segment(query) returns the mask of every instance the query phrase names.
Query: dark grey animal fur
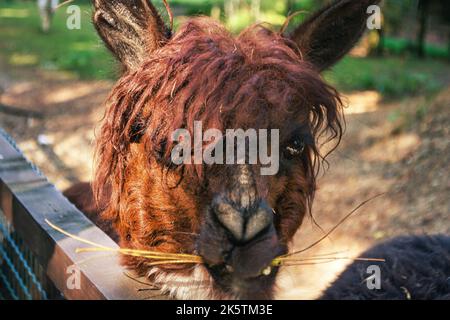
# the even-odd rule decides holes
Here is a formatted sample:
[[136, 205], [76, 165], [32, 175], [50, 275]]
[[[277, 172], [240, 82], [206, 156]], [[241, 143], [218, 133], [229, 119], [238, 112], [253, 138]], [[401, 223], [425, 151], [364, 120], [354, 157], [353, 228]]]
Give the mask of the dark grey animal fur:
[[[399, 300], [411, 299], [416, 300], [450, 300], [450, 236], [437, 235], [435, 236], [402, 236], [378, 245], [365, 252], [361, 256], [373, 258], [384, 258], [387, 262], [353, 262], [323, 294], [321, 300], [370, 300], [374, 299]], [[369, 265], [379, 265], [381, 272], [381, 289], [368, 289], [366, 280], [371, 274], [366, 272]]]

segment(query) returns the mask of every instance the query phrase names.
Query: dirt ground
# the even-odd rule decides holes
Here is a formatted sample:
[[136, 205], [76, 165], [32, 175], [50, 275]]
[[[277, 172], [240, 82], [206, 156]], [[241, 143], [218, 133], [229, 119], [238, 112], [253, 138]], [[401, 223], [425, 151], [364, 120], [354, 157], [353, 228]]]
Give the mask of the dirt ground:
[[[346, 111], [347, 129], [341, 145], [336, 152], [329, 157], [329, 169], [319, 180], [319, 188], [314, 206], [314, 218], [324, 231], [330, 230], [346, 214], [363, 201], [380, 193], [384, 195], [368, 203], [329, 237], [303, 254], [302, 257], [335, 252], [339, 252], [339, 256], [355, 257], [373, 244], [396, 235], [445, 233], [450, 234], [450, 181], [449, 177], [450, 145], [450, 87], [433, 98], [418, 97], [394, 102], [384, 102], [376, 92], [360, 92], [347, 95], [348, 107]], [[6, 129], [16, 140], [28, 158], [39, 166], [54, 184], [63, 189], [77, 181], [90, 180], [92, 169], [92, 145], [94, 130], [103, 113], [102, 104], [112, 84], [108, 82], [89, 82], [76, 80], [70, 74], [59, 72], [47, 72], [18, 68], [12, 69], [0, 60], [0, 104], [42, 113], [43, 119], [10, 115], [0, 112], [0, 126]], [[312, 299], [318, 297], [320, 293], [350, 261], [343, 259], [324, 264], [288, 267], [283, 270], [278, 285], [278, 299]], [[308, 219], [298, 233], [293, 244], [293, 249], [302, 249], [322, 236], [323, 232]], [[419, 118], [417, 110], [422, 110]]]

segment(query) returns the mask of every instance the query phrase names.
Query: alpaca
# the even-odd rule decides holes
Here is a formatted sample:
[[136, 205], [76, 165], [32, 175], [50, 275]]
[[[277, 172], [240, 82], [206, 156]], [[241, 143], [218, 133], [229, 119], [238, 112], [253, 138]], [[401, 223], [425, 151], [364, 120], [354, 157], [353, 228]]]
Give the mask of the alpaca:
[[[337, 0], [315, 13], [288, 35], [273, 31], [259, 24], [249, 27], [237, 36], [230, 35], [220, 23], [206, 17], [189, 18], [175, 34], [166, 26], [153, 5], [147, 0], [95, 0], [93, 21], [99, 35], [121, 64], [123, 72], [106, 102], [106, 112], [96, 142], [96, 170], [91, 192], [87, 184], [76, 186], [70, 190], [69, 198], [83, 211], [96, 209], [78, 194], [96, 199], [99, 216], [118, 235], [120, 247], [175, 253], [189, 253], [199, 255], [205, 263], [151, 266], [149, 259], [124, 255], [121, 260], [125, 266], [150, 279], [164, 291], [176, 299], [269, 299], [273, 297], [278, 267], [268, 268], [274, 258], [287, 252], [290, 241], [301, 225], [305, 215], [310, 214], [316, 186], [316, 176], [325, 157], [320, 154], [318, 140], [340, 142], [343, 124], [342, 103], [338, 92], [321, 78], [321, 72], [333, 65], [348, 52], [359, 39], [366, 28], [367, 8], [379, 0]], [[181, 128], [192, 134], [199, 120], [205, 130], [216, 129], [223, 133], [227, 129], [277, 129], [279, 133], [279, 171], [273, 175], [260, 175], [261, 163], [211, 164], [175, 164], [172, 160], [173, 151], [182, 141], [173, 141], [172, 133]], [[208, 146], [200, 145], [200, 150], [206, 152]], [[213, 140], [210, 144], [218, 145], [220, 141]]]
[[[434, 236], [406, 236], [398, 237], [375, 246], [361, 255], [368, 257], [384, 258], [386, 262], [353, 262], [323, 294], [321, 299], [328, 300], [336, 300], [349, 299], [354, 300], [377, 299], [389, 300], [396, 299], [432, 300], [439, 299], [450, 300], [450, 236], [438, 235]], [[367, 279], [370, 275], [366, 269], [371, 265], [378, 265], [380, 272], [380, 288], [369, 289], [367, 285]]]

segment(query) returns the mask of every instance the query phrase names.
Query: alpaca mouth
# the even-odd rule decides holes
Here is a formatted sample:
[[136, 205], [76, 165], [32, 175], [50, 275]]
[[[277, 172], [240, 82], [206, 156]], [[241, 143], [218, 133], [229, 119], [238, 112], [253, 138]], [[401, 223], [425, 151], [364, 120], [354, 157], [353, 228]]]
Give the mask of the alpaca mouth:
[[[251, 241], [246, 243], [235, 243], [229, 239], [224, 238], [220, 241], [213, 244], [211, 241], [199, 243], [199, 251], [205, 262], [206, 268], [214, 281], [215, 287], [225, 293], [240, 299], [271, 299], [273, 295], [273, 289], [278, 271], [278, 267], [272, 264], [273, 259], [287, 252], [287, 247], [281, 244], [272, 224], [268, 229], [263, 232]], [[200, 241], [204, 240], [201, 236]]]
[[273, 287], [275, 283], [278, 268], [269, 266], [263, 269], [260, 275], [247, 278], [242, 278], [235, 275], [233, 270], [228, 264], [223, 264], [217, 266], [209, 267], [208, 270], [214, 281], [217, 288], [221, 291], [233, 297], [246, 300], [247, 299], [271, 299], [273, 296]]
[[272, 290], [278, 269], [273, 264], [274, 259], [287, 251], [286, 246], [281, 243], [275, 228], [273, 212], [267, 200], [256, 196], [257, 195], [251, 170], [245, 166], [236, 167], [235, 179], [230, 180], [232, 187], [214, 197], [205, 213], [205, 218], [196, 243], [196, 250], [202, 258], [209, 273], [214, 280], [215, 287], [225, 293], [241, 299], [268, 299], [272, 297]]

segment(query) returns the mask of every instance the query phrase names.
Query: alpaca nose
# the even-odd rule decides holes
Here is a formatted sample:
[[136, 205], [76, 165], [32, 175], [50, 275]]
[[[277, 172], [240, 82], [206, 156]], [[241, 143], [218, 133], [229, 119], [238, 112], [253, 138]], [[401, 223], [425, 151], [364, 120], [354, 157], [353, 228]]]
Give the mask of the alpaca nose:
[[241, 243], [249, 242], [263, 231], [269, 228], [273, 222], [273, 211], [265, 200], [256, 201], [250, 206], [240, 206], [224, 197], [219, 196], [214, 199], [212, 207], [214, 215], [220, 223], [222, 227], [228, 231], [234, 241]]

